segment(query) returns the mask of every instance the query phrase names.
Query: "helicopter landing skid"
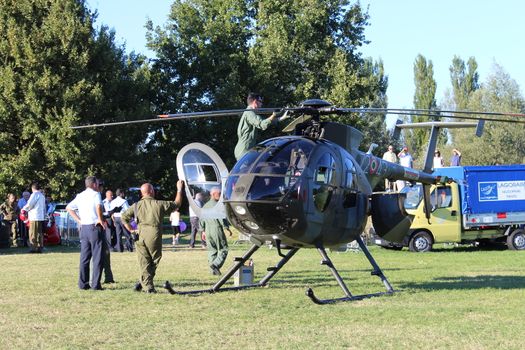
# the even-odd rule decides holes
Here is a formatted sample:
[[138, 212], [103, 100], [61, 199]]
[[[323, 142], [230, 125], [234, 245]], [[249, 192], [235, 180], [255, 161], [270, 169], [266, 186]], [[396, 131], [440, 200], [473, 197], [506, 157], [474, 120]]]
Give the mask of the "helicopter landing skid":
[[197, 290], [179, 291], [174, 290], [170, 282], [166, 280], [164, 287], [170, 294], [177, 295], [190, 295], [208, 293], [214, 293], [226, 291], [240, 290], [258, 287], [265, 287], [269, 281], [293, 256], [300, 248], [292, 248], [286, 255], [282, 255], [282, 259], [274, 266], [268, 267], [268, 273], [257, 283], [253, 284], [228, 287], [222, 287], [245, 263], [259, 248], [260, 246], [254, 244], [242, 257], [236, 257], [234, 260], [234, 264], [219, 280], [215, 285], [208, 289]]
[[306, 294], [314, 303], [322, 305], [325, 304], [331, 304], [339, 302], [359, 300], [385, 295], [390, 295], [394, 293], [394, 290], [373, 258], [368, 249], [360, 237], [359, 236], [356, 240], [373, 268], [371, 274], [380, 277], [386, 289], [386, 292], [382, 292], [359, 295], [352, 295], [345, 283], [325, 251], [324, 247], [317, 247], [318, 250], [323, 259], [321, 262], [322, 265], [326, 265], [331, 271], [334, 277], [345, 294], [345, 297], [332, 299], [320, 299], [316, 297], [311, 287], [307, 289]]

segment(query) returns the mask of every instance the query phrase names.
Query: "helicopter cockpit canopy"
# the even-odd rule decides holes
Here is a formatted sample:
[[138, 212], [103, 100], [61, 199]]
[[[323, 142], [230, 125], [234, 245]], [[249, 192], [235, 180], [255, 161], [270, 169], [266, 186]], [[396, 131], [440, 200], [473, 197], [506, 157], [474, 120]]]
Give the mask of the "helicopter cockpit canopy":
[[227, 181], [224, 196], [226, 202], [231, 201], [279, 201], [293, 188], [306, 166], [310, 154], [315, 145], [314, 141], [303, 138], [295, 137], [271, 139], [258, 145], [242, 157], [233, 168]]

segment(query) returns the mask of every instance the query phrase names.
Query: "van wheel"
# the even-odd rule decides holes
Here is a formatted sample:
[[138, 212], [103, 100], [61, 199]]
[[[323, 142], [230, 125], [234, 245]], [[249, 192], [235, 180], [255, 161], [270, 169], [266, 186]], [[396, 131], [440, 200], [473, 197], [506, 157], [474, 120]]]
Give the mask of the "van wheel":
[[517, 229], [512, 232], [507, 238], [507, 243], [508, 249], [513, 250], [524, 250], [525, 248], [525, 234], [524, 230], [521, 229]]
[[409, 242], [409, 250], [413, 252], [426, 252], [431, 250], [433, 242], [432, 243], [432, 238], [430, 234], [424, 231], [419, 231], [415, 233], [414, 233], [411, 238]]

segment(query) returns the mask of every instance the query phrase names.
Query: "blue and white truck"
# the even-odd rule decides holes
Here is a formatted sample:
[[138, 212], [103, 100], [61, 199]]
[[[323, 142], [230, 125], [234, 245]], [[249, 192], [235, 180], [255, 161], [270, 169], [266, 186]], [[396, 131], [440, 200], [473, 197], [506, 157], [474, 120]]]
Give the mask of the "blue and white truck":
[[420, 184], [410, 187], [406, 187], [401, 191], [407, 194], [404, 205], [408, 214], [413, 216], [413, 220], [409, 230], [402, 243], [392, 243], [375, 236], [375, 243], [384, 247], [400, 249], [406, 247], [415, 252], [430, 251], [434, 243], [459, 243], [463, 244], [474, 243], [482, 245], [494, 242], [505, 243], [510, 250], [525, 250], [525, 165], [506, 165], [504, 166], [478, 166], [448, 167], [436, 169], [433, 174], [454, 178], [455, 182], [445, 185], [436, 185], [431, 187], [431, 196], [432, 212], [429, 220], [425, 217], [423, 200], [422, 188]]

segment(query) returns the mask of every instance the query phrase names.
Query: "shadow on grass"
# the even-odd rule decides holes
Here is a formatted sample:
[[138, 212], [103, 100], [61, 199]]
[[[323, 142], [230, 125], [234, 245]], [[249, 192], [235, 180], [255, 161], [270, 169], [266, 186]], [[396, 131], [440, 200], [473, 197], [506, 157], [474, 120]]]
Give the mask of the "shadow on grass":
[[481, 246], [459, 246], [455, 247], [433, 248], [431, 253], [454, 253], [471, 252], [494, 251], [503, 251], [508, 249], [505, 244], [499, 244], [493, 243], [495, 244], [489, 244]]
[[25, 254], [37, 256], [52, 253], [74, 253], [78, 254], [80, 251], [80, 247], [72, 245], [72, 246], [61, 245], [57, 246], [48, 246], [44, 247], [43, 253], [39, 254], [33, 254], [29, 253], [30, 247], [19, 247], [13, 248], [0, 249], [0, 256], [5, 255], [25, 255]]
[[489, 288], [498, 289], [521, 289], [525, 288], [525, 277], [521, 276], [484, 275], [477, 276], [440, 277], [430, 282], [420, 283], [406, 283], [399, 286], [404, 289], [444, 290], [454, 290], [477, 289]]

